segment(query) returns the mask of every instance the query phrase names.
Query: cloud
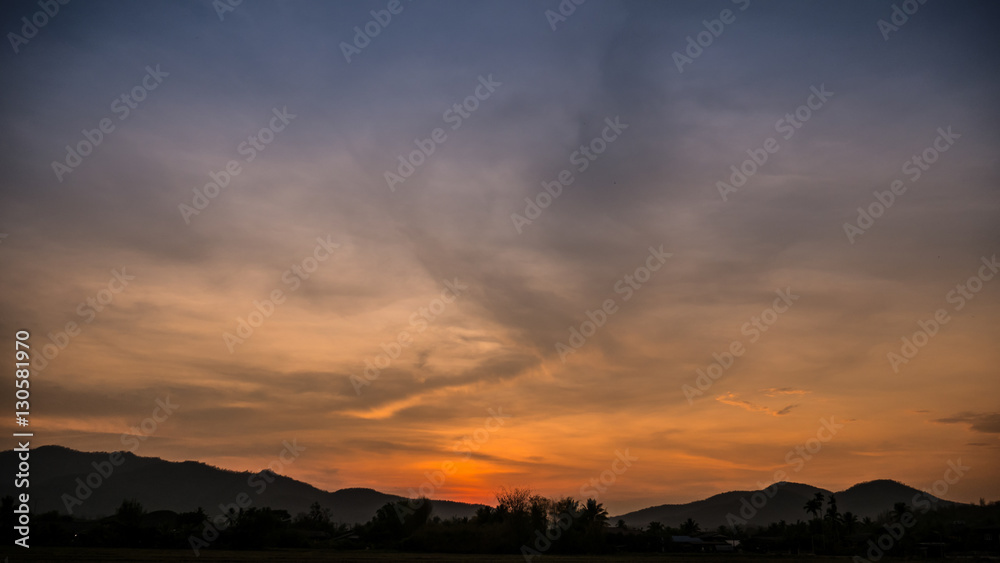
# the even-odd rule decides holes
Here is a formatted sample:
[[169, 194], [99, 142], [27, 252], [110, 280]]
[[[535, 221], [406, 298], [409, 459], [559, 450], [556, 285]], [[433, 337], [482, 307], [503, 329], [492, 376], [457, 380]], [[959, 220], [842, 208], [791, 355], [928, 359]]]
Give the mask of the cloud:
[[773, 388], [762, 389], [758, 391], [769, 397], [774, 397], [782, 395], [802, 395], [810, 393], [810, 391], [787, 387], [777, 388]]
[[758, 405], [749, 401], [737, 399], [737, 394], [730, 392], [725, 395], [716, 397], [716, 400], [725, 404], [741, 407], [752, 412], [761, 412], [775, 416], [781, 416], [786, 414], [799, 405], [795, 404], [786, 406], [778, 410], [765, 406]]
[[1000, 433], [1000, 412], [976, 413], [978, 412], [961, 412], [950, 417], [934, 419], [933, 422], [945, 424], [968, 424], [970, 430], [983, 433]]
[[[34, 349], [56, 346], [69, 320], [83, 328], [45, 369], [37, 397], [61, 444], [86, 449], [120, 448], [120, 434], [151, 415], [154, 400], [168, 393], [183, 405], [142, 447], [150, 454], [255, 468], [283, 439], [298, 436], [315, 453], [295, 465], [321, 479], [330, 462], [343, 467], [336, 485], [404, 483], [447, 458], [454, 441], [480, 428], [488, 409], [502, 407], [514, 416], [470, 461], [570, 492], [606, 467], [605, 453], [634, 443], [648, 466], [673, 469], [631, 472], [609, 495], [702, 493], [753, 482], [748, 472], [783, 454], [812, 413], [796, 407], [807, 402], [870, 425], [864, 435], [837, 437], [862, 451], [896, 443], [911, 457], [886, 469], [886, 477], [927, 467], [925, 449], [952, 447], [947, 440], [930, 444], [902, 411], [933, 403], [935, 417], [966, 410], [994, 388], [995, 302], [978, 298], [948, 332], [954, 343], [938, 360], [927, 351], [906, 365], [909, 385], [884, 384], [885, 361], [872, 361], [872, 349], [911, 331], [934, 297], [970, 276], [997, 239], [998, 78], [994, 7], [944, 2], [885, 42], [872, 23], [889, 12], [875, 3], [851, 7], [754, 4], [681, 74], [669, 58], [719, 10], [699, 3], [610, 2], [585, 6], [554, 34], [540, 11], [498, 1], [413, 4], [349, 66], [337, 46], [370, 17], [363, 6], [305, 1], [242, 6], [221, 25], [208, 8], [199, 17], [181, 4], [123, 5], [96, 2], [64, 13], [18, 55], [0, 53], [10, 88], [0, 90], [0, 126], [7, 132], [0, 190], [1, 269], [0, 334], [31, 327]], [[841, 227], [899, 174], [900, 166], [949, 124], [964, 136], [853, 245]], [[50, 168], [144, 73], [150, 63], [171, 73], [61, 184]], [[773, 154], [728, 202], [721, 201], [716, 187], [820, 84], [837, 93]], [[767, 416], [750, 417], [709, 400], [687, 406], [681, 387], [738, 339], [747, 347], [712, 393], [720, 403]], [[382, 176], [436, 127], [447, 127], [447, 139], [392, 193]], [[277, 287], [288, 299], [232, 354], [221, 339]], [[244, 168], [188, 225], [177, 209], [233, 158]], [[77, 311], [123, 265], [138, 278], [91, 322]], [[273, 106], [298, 115], [249, 163], [236, 148], [265, 125]], [[573, 179], [519, 235], [510, 220], [565, 168]], [[455, 130], [441, 113], [473, 92], [481, 74], [503, 83]], [[282, 274], [308, 258], [319, 235], [344, 244], [293, 291]], [[567, 339], [612, 298], [618, 310], [563, 364], [554, 345]], [[358, 396], [351, 382], [405, 333], [413, 339]], [[787, 286], [803, 298], [764, 331], [751, 324]], [[600, 137], [606, 116], [630, 126], [595, 159], [580, 160], [580, 148]], [[471, 288], [424, 327], [421, 314], [456, 276]], [[675, 256], [627, 299], [620, 291], [638, 280], [650, 245]], [[996, 415], [976, 411], [937, 420], [997, 435]], [[856, 469], [856, 460], [828, 451], [823, 470], [843, 480]], [[941, 381], [936, 361], [945, 361], [963, 377]], [[468, 487], [498, 486], [470, 471]]]

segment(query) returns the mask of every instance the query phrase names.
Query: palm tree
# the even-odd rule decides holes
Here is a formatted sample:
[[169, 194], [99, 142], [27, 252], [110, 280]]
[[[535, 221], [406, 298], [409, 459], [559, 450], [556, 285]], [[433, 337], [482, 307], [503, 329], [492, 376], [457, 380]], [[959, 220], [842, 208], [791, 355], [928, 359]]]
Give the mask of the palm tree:
[[686, 521], [681, 524], [680, 529], [681, 533], [688, 536], [693, 536], [697, 534], [701, 531], [699, 524], [691, 518], [689, 517]]
[[565, 514], [572, 520], [577, 519], [581, 510], [580, 502], [570, 497], [566, 497], [554, 502], [552, 505], [551, 511], [554, 519], [558, 519], [560, 515]]
[[818, 517], [818, 515], [822, 509], [824, 499], [824, 495], [820, 492], [817, 492], [814, 498], [806, 502], [803, 509], [808, 513], [812, 515], [814, 519]]
[[601, 527], [605, 526], [610, 514], [602, 505], [592, 498], [588, 498], [582, 510], [581, 517], [581, 521], [586, 524], [593, 523]]
[[838, 511], [835, 497], [832, 494], [829, 498], [829, 503], [827, 508], [825, 517], [829, 522], [829, 526], [832, 537], [835, 543], [839, 538], [839, 531], [843, 518], [842, 516]]
[[841, 520], [841, 516], [838, 511], [835, 496], [831, 495], [829, 498], [828, 506], [826, 512], [826, 518], [832, 522], [837, 522]]
[[728, 536], [732, 538], [736, 538], [740, 536], [743, 530], [739, 525], [733, 524], [732, 526], [722, 525], [718, 526], [718, 533], [724, 536]]
[[849, 511], [843, 514], [843, 522], [845, 526], [848, 535], [853, 534], [859, 521], [857, 516]]
[[[813, 516], [813, 522], [818, 521], [818, 516], [822, 509], [824, 497], [823, 493], [817, 492], [813, 498], [805, 503], [804, 508], [805, 511]], [[815, 553], [815, 536], [810, 532], [810, 536], [812, 548], [812, 552]]]
[[647, 533], [659, 541], [654, 541], [653, 544], [659, 543], [660, 550], [665, 552], [665, 544], [666, 540], [665, 536], [667, 531], [661, 523], [656, 521], [648, 523], [648, 529]]

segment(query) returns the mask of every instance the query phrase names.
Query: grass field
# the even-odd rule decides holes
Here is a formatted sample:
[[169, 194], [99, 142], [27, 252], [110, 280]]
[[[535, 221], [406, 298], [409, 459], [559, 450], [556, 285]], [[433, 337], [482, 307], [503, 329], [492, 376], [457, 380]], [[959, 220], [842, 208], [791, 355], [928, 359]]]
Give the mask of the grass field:
[[[4, 550], [5, 562], [16, 563], [21, 561], [42, 562], [73, 562], [88, 563], [107, 562], [122, 563], [126, 562], [147, 563], [174, 562], [238, 563], [247, 562], [303, 563], [336, 562], [353, 563], [398, 561], [428, 563], [457, 563], [467, 561], [491, 563], [513, 563], [525, 560], [520, 555], [423, 554], [384, 552], [342, 552], [299, 550], [248, 551], [205, 551], [198, 557], [188, 550], [83, 549], [52, 549]], [[565, 556], [551, 555], [533, 559], [537, 562], [570, 563], [622, 563], [634, 561], [645, 562], [661, 561], [675, 563], [790, 563], [800, 561], [814, 563], [849, 563], [851, 557], [821, 557], [799, 556], [778, 557], [713, 554], [629, 554], [602, 556]], [[893, 560], [885, 557], [882, 562]]]

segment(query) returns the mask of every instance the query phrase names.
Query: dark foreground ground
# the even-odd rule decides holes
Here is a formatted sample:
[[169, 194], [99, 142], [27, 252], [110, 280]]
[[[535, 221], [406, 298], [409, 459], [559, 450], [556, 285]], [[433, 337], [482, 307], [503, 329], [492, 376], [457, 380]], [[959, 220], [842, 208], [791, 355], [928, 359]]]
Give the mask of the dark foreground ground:
[[[384, 562], [455, 563], [467, 561], [493, 563], [508, 563], [523, 562], [524, 558], [518, 555], [482, 555], [418, 554], [387, 552], [338, 552], [304, 550], [244, 551], [206, 551], [196, 558], [190, 550], [73, 549], [64, 548], [3, 550], [4, 563], [31, 562], [75, 562], [88, 563], [107, 562], [122, 563], [126, 562], [147, 563], [174, 562], [234, 563], [252, 562], [299, 563], [340, 562], [347, 563]], [[793, 563], [799, 561], [811, 563], [851, 563], [851, 557], [822, 557], [796, 556], [780, 557], [712, 554], [708, 555], [650, 554], [630, 554], [601, 556], [545, 556], [532, 560], [538, 563], [622, 563], [634, 561], [645, 562], [662, 561], [666, 563]], [[987, 559], [961, 558], [963, 562], [987, 561]], [[956, 559], [922, 559], [919, 561], [956, 561]], [[883, 558], [880, 562], [903, 561], [899, 559]]]

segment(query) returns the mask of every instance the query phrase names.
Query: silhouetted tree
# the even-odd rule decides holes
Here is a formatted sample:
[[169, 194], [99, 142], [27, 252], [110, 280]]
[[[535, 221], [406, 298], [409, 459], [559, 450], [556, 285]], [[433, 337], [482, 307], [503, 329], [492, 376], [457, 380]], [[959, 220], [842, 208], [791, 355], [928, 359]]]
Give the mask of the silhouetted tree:
[[701, 531], [699, 524], [690, 517], [680, 525], [680, 530], [683, 535], [693, 536], [697, 534]]
[[804, 508], [805, 511], [813, 516], [811, 523], [813, 528], [810, 532], [810, 540], [813, 554], [815, 552], [815, 539], [814, 534], [817, 528], [816, 524], [819, 523], [818, 517], [822, 510], [824, 495], [820, 492], [816, 492], [814, 498], [805, 503]]
[[529, 499], [529, 524], [530, 528], [535, 530], [540, 529], [545, 529], [548, 523], [548, 516], [551, 505], [552, 504], [550, 500], [539, 495], [532, 495]]
[[733, 526], [721, 525], [719, 526], [717, 532], [721, 535], [729, 536], [733, 538], [738, 538], [743, 532], [743, 528], [736, 524], [731, 525]]
[[517, 488], [509, 489], [505, 487], [501, 487], [499, 491], [495, 493], [497, 501], [497, 506], [496, 510], [503, 519], [514, 516], [514, 517], [526, 515], [529, 511], [532, 494], [531, 490], [526, 488]]
[[830, 495], [828, 503], [826, 513], [826, 517], [828, 521], [834, 522], [838, 522], [841, 520], [841, 516], [838, 510], [836, 500], [834, 495]]
[[505, 541], [510, 545], [518, 548], [522, 545], [531, 542], [535, 529], [544, 531], [547, 527], [548, 499], [532, 493], [531, 489], [523, 488], [515, 488], [509, 489], [503, 486], [496, 494], [497, 502], [496, 513], [499, 520], [505, 527]]
[[142, 505], [138, 500], [133, 498], [124, 500], [116, 511], [115, 517], [124, 524], [131, 524], [138, 525], [139, 522], [145, 511]]
[[905, 513], [909, 512], [909, 508], [905, 502], [895, 502], [894, 505], [892, 515], [895, 520], [899, 520]]
[[609, 516], [608, 511], [599, 503], [595, 499], [589, 498], [583, 508], [580, 517], [581, 522], [586, 526], [592, 525], [602, 529], [607, 523]]
[[397, 503], [397, 514], [401, 513], [405, 514], [403, 521], [403, 532], [406, 536], [411, 535], [417, 530], [426, 525], [429, 520], [432, 509], [432, 504], [430, 500], [425, 498], [421, 498], [414, 504], [401, 502]]
[[475, 512], [475, 522], [480, 525], [483, 525], [496, 522], [499, 520], [499, 516], [494, 508], [487, 506], [482, 506]]
[[817, 518], [822, 509], [824, 499], [824, 495], [820, 492], [816, 492], [814, 498], [807, 501], [804, 506], [804, 510], [815, 518]]
[[843, 521], [845, 528], [846, 533], [850, 535], [854, 533], [858, 524], [858, 519], [856, 515], [849, 511], [843, 514]]
[[572, 519], [576, 519], [581, 509], [579, 501], [576, 500], [570, 497], [567, 497], [554, 502], [552, 506], [552, 513], [554, 518], [558, 517], [562, 514], [567, 514]]
[[233, 524], [220, 534], [220, 542], [238, 549], [262, 549], [269, 546], [289, 547], [282, 542], [283, 532], [288, 528], [291, 522], [291, 515], [285, 510], [276, 510], [269, 508], [250, 507], [237, 511], [233, 518]]
[[828, 524], [828, 528], [831, 539], [832, 546], [836, 547], [839, 543], [840, 534], [840, 530], [842, 523], [842, 516], [838, 510], [835, 496], [831, 494], [829, 500], [826, 512], [825, 519]]
[[378, 509], [373, 517], [366, 526], [364, 530], [366, 538], [371, 541], [382, 544], [401, 541], [403, 533], [403, 520], [398, 516], [397, 511], [396, 503], [387, 503]]
[[5, 546], [12, 545], [16, 536], [15, 535], [14, 527], [16, 524], [15, 514], [13, 512], [15, 505], [15, 498], [10, 495], [5, 495], [2, 500], [2, 506], [0, 514], [0, 526], [2, 526], [2, 531], [0, 531], [0, 535], [3, 539]]
[[294, 524], [297, 528], [320, 532], [332, 533], [334, 528], [330, 509], [322, 507], [319, 502], [315, 502], [310, 505], [309, 513], [300, 513], [295, 517]]

